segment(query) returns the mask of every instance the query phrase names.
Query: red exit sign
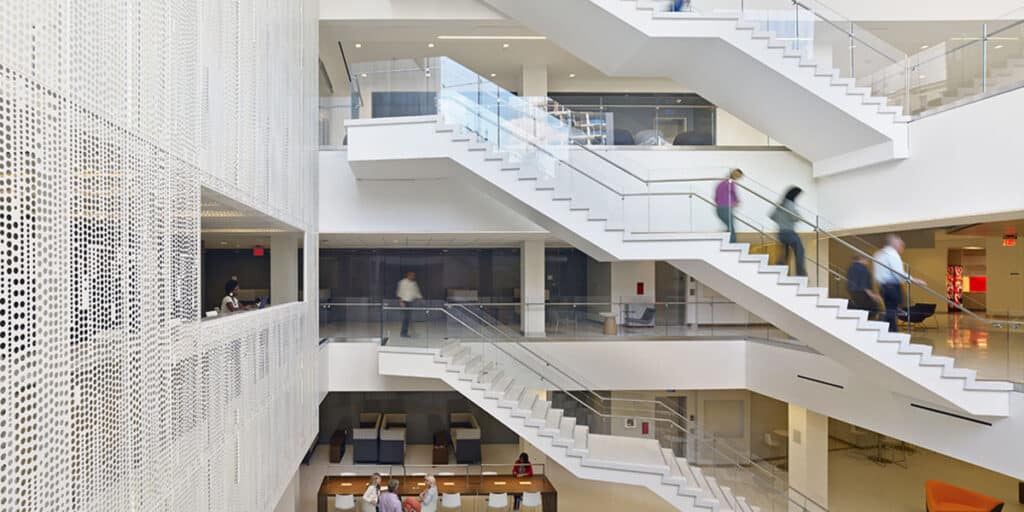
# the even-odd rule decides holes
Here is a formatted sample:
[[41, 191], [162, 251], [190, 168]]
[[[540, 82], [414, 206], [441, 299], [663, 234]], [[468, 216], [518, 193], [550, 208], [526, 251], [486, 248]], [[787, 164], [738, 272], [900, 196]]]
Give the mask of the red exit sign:
[[1016, 236], [1008, 236], [1003, 238], [1002, 242], [1002, 246], [1007, 247], [1014, 247], [1016, 244]]

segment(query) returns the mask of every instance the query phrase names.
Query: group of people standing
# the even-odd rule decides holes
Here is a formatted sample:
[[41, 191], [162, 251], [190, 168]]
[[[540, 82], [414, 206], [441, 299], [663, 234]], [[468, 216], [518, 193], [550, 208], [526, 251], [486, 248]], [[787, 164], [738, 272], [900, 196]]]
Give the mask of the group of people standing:
[[[866, 310], [872, 318], [879, 313], [879, 303], [884, 305], [885, 320], [889, 323], [889, 330], [894, 333], [897, 329], [897, 315], [903, 300], [902, 287], [904, 283], [914, 283], [924, 285], [924, 281], [911, 276], [905, 272], [901, 255], [905, 247], [903, 240], [894, 233], [886, 237], [886, 245], [872, 256], [874, 263], [873, 272], [868, 269], [869, 258], [862, 254], [855, 255], [846, 275], [851, 308]], [[802, 192], [800, 187], [793, 186], [788, 189], [769, 217], [779, 226], [778, 239], [784, 248], [783, 259], [776, 264], [788, 265], [791, 251], [794, 255], [796, 276], [806, 276], [805, 251], [801, 240], [796, 231], [796, 226], [801, 220], [797, 212], [796, 201]], [[715, 190], [716, 214], [728, 229], [730, 242], [736, 242], [735, 210], [740, 203], [736, 183], [745, 176], [741, 169], [731, 169], [727, 178], [719, 183]], [[879, 293], [875, 293], [873, 281], [877, 282]]]
[[381, 491], [382, 476], [378, 473], [374, 473], [371, 477], [369, 484], [362, 497], [363, 502], [371, 507], [375, 507], [378, 512], [420, 512], [424, 506], [429, 507], [437, 504], [438, 494], [436, 486], [436, 479], [430, 475], [424, 476], [424, 489], [417, 497], [407, 497], [403, 502], [399, 495], [400, 484], [399, 480], [392, 478], [388, 481], [386, 489]]
[[[420, 512], [425, 508], [436, 508], [438, 500], [437, 482], [434, 476], [428, 475], [424, 477], [424, 490], [414, 497], [410, 496], [402, 500], [399, 493], [400, 485], [399, 479], [391, 478], [387, 483], [387, 487], [382, 490], [382, 474], [374, 473], [371, 477], [367, 487], [362, 497], [363, 504], [378, 512]], [[533, 476], [533, 469], [528, 456], [525, 452], [520, 454], [513, 466], [513, 477], [520, 478]], [[517, 494], [513, 498], [513, 510], [519, 510], [521, 501], [521, 495]]]

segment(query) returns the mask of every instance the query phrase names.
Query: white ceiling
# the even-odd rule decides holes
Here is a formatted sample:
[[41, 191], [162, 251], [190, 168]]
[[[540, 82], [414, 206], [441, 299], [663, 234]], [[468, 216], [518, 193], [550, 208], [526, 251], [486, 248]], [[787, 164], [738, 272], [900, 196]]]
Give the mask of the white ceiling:
[[201, 194], [201, 237], [205, 248], [250, 248], [256, 246], [269, 247], [271, 235], [289, 233], [298, 237], [300, 232], [292, 227], [211, 190], [203, 188]]
[[[521, 87], [523, 65], [543, 65], [547, 67], [549, 81], [567, 80], [570, 73], [577, 75], [572, 79], [581, 82], [607, 77], [547, 39], [538, 40], [505, 39], [439, 40], [437, 36], [451, 35], [462, 36], [538, 36], [515, 22], [500, 20], [464, 20], [454, 21], [420, 20], [383, 21], [379, 20], [330, 20], [320, 22], [320, 43], [321, 57], [337, 94], [347, 88], [338, 41], [342, 43], [349, 64], [407, 58], [446, 56], [485, 76], [497, 75], [491, 79], [506, 89], [518, 91]], [[679, 89], [666, 79], [663, 84], [670, 90]]]
[[[632, 88], [637, 92], [655, 90], [662, 92], [685, 90], [682, 86], [667, 80], [655, 79], [653, 84], [637, 83], [638, 79], [609, 78], [549, 40], [486, 39], [482, 40], [438, 40], [439, 35], [486, 36], [535, 36], [539, 35], [514, 21], [493, 19], [478, 20], [325, 20], [320, 22], [320, 40], [321, 58], [338, 95], [347, 89], [338, 41], [343, 44], [349, 64], [405, 58], [448, 56], [484, 76], [495, 73], [493, 80], [506, 89], [518, 91], [521, 87], [523, 65], [545, 65], [548, 70], [549, 87], [553, 90], [582, 91], [594, 89], [596, 79], [609, 91]], [[922, 51], [922, 46], [933, 47], [945, 43], [948, 49], [970, 42], [981, 34], [981, 21], [861, 21], [853, 29], [863, 40], [854, 44], [854, 56], [862, 70], [872, 70], [887, 63], [868, 46], [893, 55], [904, 54], [912, 55]], [[999, 40], [989, 44], [991, 58], [1000, 61], [1010, 56], [1024, 58], [1024, 32], [1020, 26], [998, 35]], [[816, 38], [836, 47], [848, 47], [848, 36], [832, 25], [820, 21], [815, 24]], [[989, 33], [1006, 26], [1009, 21], [993, 21], [988, 24]], [[981, 47], [975, 43], [965, 54], [967, 60], [979, 60], [971, 51]], [[571, 72], [576, 78], [568, 79]]]

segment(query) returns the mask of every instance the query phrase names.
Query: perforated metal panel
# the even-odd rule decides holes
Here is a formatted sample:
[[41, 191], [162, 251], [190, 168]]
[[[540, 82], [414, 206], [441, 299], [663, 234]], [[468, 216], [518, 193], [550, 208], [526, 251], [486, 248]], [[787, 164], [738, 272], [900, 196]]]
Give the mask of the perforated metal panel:
[[203, 323], [199, 323], [200, 187], [205, 185], [307, 232], [307, 283], [315, 269], [315, 181], [317, 1], [313, 0], [188, 1], [184, 0], [0, 0], [0, 445], [0, 510], [262, 511], [272, 509], [316, 429], [316, 340], [308, 301]]

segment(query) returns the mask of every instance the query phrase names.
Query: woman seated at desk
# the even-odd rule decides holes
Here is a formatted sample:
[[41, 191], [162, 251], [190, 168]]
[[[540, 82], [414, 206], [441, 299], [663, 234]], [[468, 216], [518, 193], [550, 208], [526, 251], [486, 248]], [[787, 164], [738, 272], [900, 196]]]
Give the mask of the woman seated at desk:
[[[513, 466], [513, 476], [517, 478], [529, 477], [533, 477], [533, 469], [527, 453], [523, 452], [520, 455]], [[522, 499], [522, 494], [515, 494], [513, 497], [513, 510], [519, 510]]]

